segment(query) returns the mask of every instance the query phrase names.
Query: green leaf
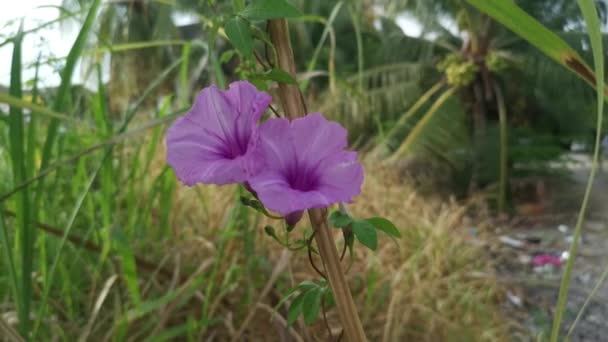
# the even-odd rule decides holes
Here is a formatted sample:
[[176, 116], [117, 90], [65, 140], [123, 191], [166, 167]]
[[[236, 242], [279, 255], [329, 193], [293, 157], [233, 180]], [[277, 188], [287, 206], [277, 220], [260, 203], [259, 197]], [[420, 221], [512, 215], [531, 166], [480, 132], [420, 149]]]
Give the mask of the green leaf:
[[308, 325], [312, 324], [318, 316], [321, 306], [321, 297], [322, 293], [320, 288], [315, 288], [306, 292], [303, 297], [302, 308], [302, 315], [303, 313], [305, 323]]
[[304, 280], [306, 281], [302, 281], [299, 285], [298, 283], [297, 288], [303, 291], [307, 291], [319, 287], [317, 284], [312, 281], [308, 280]]
[[251, 77], [248, 79], [258, 90], [267, 91], [269, 88], [269, 86], [266, 80], [261, 79], [254, 76], [255, 77]]
[[385, 218], [379, 217], [373, 217], [366, 220], [366, 221], [372, 224], [376, 229], [380, 230], [389, 235], [393, 237], [401, 237], [401, 234], [394, 224], [392, 222]]
[[372, 224], [365, 220], [358, 220], [353, 222], [352, 226], [353, 232], [355, 236], [359, 242], [372, 250], [376, 250], [377, 246], [377, 233], [375, 228]]
[[251, 78], [255, 79], [275, 81], [277, 82], [289, 84], [297, 84], [297, 81], [288, 73], [280, 69], [272, 69], [264, 73], [252, 75]]
[[322, 291], [322, 297], [325, 309], [326, 308], [327, 309], [332, 307], [335, 306], [335, 301], [330, 287], [329, 286], [325, 286], [321, 291]]
[[267, 74], [268, 79], [278, 82], [289, 84], [297, 84], [297, 81], [288, 73], [280, 69], [271, 69]]
[[247, 58], [252, 57], [253, 49], [252, 33], [250, 29], [249, 25], [242, 17], [236, 17], [231, 19], [226, 23], [225, 28], [225, 32], [228, 38], [241, 55]]
[[292, 18], [302, 16], [301, 12], [291, 4], [284, 0], [255, 0], [241, 12], [240, 15], [250, 20], [257, 20], [261, 21], [278, 18]]
[[303, 293], [294, 298], [288, 310], [287, 319], [288, 326], [291, 326], [302, 312], [302, 306], [304, 298], [304, 293]]
[[335, 227], [340, 228], [346, 227], [346, 226], [350, 225], [353, 221], [351, 217], [346, 214], [345, 214], [340, 211], [335, 211], [330, 214], [330, 215], [328, 219], [330, 224]]
[[236, 13], [244, 9], [245, 5], [245, 0], [232, 0], [232, 5]]
[[222, 53], [219, 59], [220, 63], [224, 64], [230, 61], [234, 55], [236, 51], [232, 49], [231, 49]]
[[122, 275], [125, 280], [129, 293], [135, 305], [139, 305], [141, 302], [141, 298], [138, 281], [137, 268], [133, 251], [129, 245], [128, 240], [123, 231], [119, 229], [114, 229], [111, 234], [112, 240], [112, 244], [120, 258], [121, 270]]

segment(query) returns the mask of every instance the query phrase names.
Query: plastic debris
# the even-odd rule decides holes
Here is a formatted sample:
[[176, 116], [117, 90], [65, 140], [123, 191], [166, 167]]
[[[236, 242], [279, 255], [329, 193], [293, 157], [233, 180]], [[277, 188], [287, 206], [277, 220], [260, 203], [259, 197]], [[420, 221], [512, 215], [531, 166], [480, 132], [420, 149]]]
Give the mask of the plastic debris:
[[560, 258], [562, 262], [562, 263], [567, 261], [569, 258], [569, 251], [563, 251], [561, 254]]
[[562, 265], [562, 259], [561, 257], [550, 254], [539, 254], [541, 255], [537, 255], [532, 258], [532, 264], [536, 267], [541, 267], [547, 265], [551, 265], [556, 266], [558, 267]]
[[525, 243], [523, 241], [504, 235], [502, 237], [501, 235], [499, 239], [503, 244], [516, 248], [520, 248], [524, 247]]
[[510, 291], [507, 291], [506, 295], [508, 300], [513, 304], [518, 307], [522, 307], [523, 305], [523, 301], [521, 298]]
[[522, 254], [518, 256], [518, 259], [521, 264], [526, 264], [526, 265], [531, 263], [532, 261], [532, 257], [530, 255], [524, 254]]

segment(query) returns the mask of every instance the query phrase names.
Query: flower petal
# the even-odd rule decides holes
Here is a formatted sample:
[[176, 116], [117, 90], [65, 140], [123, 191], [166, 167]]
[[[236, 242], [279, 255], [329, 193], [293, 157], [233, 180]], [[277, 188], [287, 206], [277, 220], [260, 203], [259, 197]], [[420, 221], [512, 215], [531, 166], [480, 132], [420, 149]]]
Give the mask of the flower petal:
[[264, 161], [264, 166], [247, 181], [267, 208], [285, 215], [305, 209], [325, 207], [337, 202], [351, 202], [352, 198], [360, 193], [363, 180], [363, 168], [357, 160], [357, 152], [349, 152], [341, 150], [346, 146], [346, 130], [336, 123], [329, 122], [319, 114], [313, 114], [290, 122], [285, 119], [271, 119], [260, 125], [255, 152], [259, 159]]
[[264, 92], [259, 91], [253, 85], [246, 81], [232, 82], [225, 94], [231, 104], [237, 112], [237, 116], [232, 134], [236, 142], [242, 146], [247, 144], [250, 141], [252, 130], [260, 119], [262, 115], [269, 105], [272, 99], [270, 95]]
[[358, 195], [361, 191], [364, 177], [364, 173], [362, 165], [357, 161], [357, 152], [341, 151], [325, 159], [326, 163], [321, 165], [320, 176], [320, 184], [318, 190], [331, 200], [332, 203], [339, 202], [352, 202], [352, 198]]
[[232, 83], [227, 91], [221, 90], [214, 86], [207, 87], [201, 91], [190, 111], [183, 117], [177, 120], [168, 131], [167, 138], [167, 162], [175, 171], [178, 178], [187, 185], [192, 185], [196, 183], [211, 183], [219, 185], [246, 181], [248, 166], [251, 162], [252, 137], [256, 135], [257, 122], [271, 101], [271, 97], [266, 93], [259, 91], [247, 81]]
[[259, 138], [256, 142], [256, 149], [259, 154], [258, 158], [264, 162], [266, 168], [273, 170], [282, 171], [288, 170], [296, 161], [296, 152], [294, 148], [293, 139], [291, 133], [290, 124], [289, 120], [273, 118], [268, 120], [259, 126]]
[[280, 173], [275, 171], [268, 171], [253, 177], [249, 182], [251, 186], [256, 192], [265, 207], [282, 215], [287, 215], [293, 212], [313, 208], [320, 208], [328, 206], [332, 203], [323, 193], [316, 191], [303, 192], [298, 190], [292, 189]]
[[304, 117], [293, 120], [291, 124], [293, 139], [297, 142], [296, 147], [296, 152], [300, 160], [305, 160], [311, 163], [315, 163], [334, 153], [343, 150], [347, 145], [347, 133], [346, 129], [336, 122], [329, 121], [322, 115], [318, 113], [311, 113]]
[[199, 125], [194, 124], [189, 117], [184, 117], [177, 120], [169, 130], [167, 136], [167, 162], [174, 170], [178, 179], [186, 185], [191, 186], [197, 183], [211, 183], [220, 185], [245, 181], [246, 177], [243, 167], [243, 156], [232, 159], [225, 158], [223, 148], [223, 142], [214, 136], [203, 133]]

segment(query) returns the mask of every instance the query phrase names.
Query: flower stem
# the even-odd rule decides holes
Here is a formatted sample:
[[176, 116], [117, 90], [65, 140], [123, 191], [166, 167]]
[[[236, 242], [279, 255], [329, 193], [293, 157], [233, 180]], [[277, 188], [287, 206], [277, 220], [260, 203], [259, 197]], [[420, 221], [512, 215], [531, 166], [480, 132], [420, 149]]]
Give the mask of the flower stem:
[[[357, 342], [366, 341], [366, 337], [353, 299], [344, 274], [334, 240], [327, 224], [327, 209], [310, 209], [308, 213], [314, 231], [318, 249], [326, 271], [343, 328], [348, 341]], [[287, 22], [283, 19], [268, 20], [268, 30], [273, 44], [276, 50], [278, 67], [284, 71], [295, 77], [296, 69], [293, 53], [290, 42]], [[297, 85], [279, 83], [279, 97], [286, 116], [291, 119], [306, 116], [306, 111], [303, 97]]]

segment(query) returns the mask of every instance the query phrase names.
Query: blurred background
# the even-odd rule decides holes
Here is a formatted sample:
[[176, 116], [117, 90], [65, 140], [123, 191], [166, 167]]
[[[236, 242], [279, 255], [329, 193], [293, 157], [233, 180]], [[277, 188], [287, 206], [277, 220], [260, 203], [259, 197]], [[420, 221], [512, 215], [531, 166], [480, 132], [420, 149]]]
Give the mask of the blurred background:
[[[0, 341], [23, 338], [39, 341], [253, 341], [328, 341], [329, 331], [321, 318], [308, 327], [302, 322], [286, 327], [287, 304], [281, 300], [296, 283], [318, 277], [303, 253], [288, 251], [263, 231], [268, 223], [281, 232], [281, 225], [240, 204], [240, 186], [182, 186], [165, 162], [164, 132], [173, 119], [187, 110], [202, 87], [246, 78], [275, 95], [276, 83], [255, 63], [243, 58], [227, 38], [224, 26], [243, 2], [215, 0], [22, 0], [0, 10], [0, 284]], [[370, 341], [474, 341], [529, 340], [549, 330], [562, 269], [591, 162], [596, 120], [596, 93], [587, 83], [487, 16], [461, 0], [379, 0], [345, 1], [289, 1], [304, 14], [288, 21], [298, 72], [297, 79], [310, 111], [320, 112], [348, 128], [351, 148], [358, 151], [367, 171], [363, 192], [349, 209], [356, 217], [383, 216], [392, 220], [403, 236], [395, 241], [383, 236], [375, 253], [359, 248], [343, 263]], [[595, 185], [565, 322], [571, 323], [596, 283], [597, 293], [572, 336], [573, 340], [598, 341], [608, 332], [605, 277], [607, 176], [601, 171]], [[582, 16], [576, 2], [565, 0], [517, 0], [516, 4], [568, 43], [590, 64], [591, 50]], [[270, 55], [264, 22], [251, 23], [257, 59], [265, 64]], [[341, 328], [335, 310], [327, 310], [328, 329], [337, 337]], [[596, 1], [603, 29], [606, 24], [606, 2]], [[311, 229], [304, 220], [293, 234], [309, 237]]]

